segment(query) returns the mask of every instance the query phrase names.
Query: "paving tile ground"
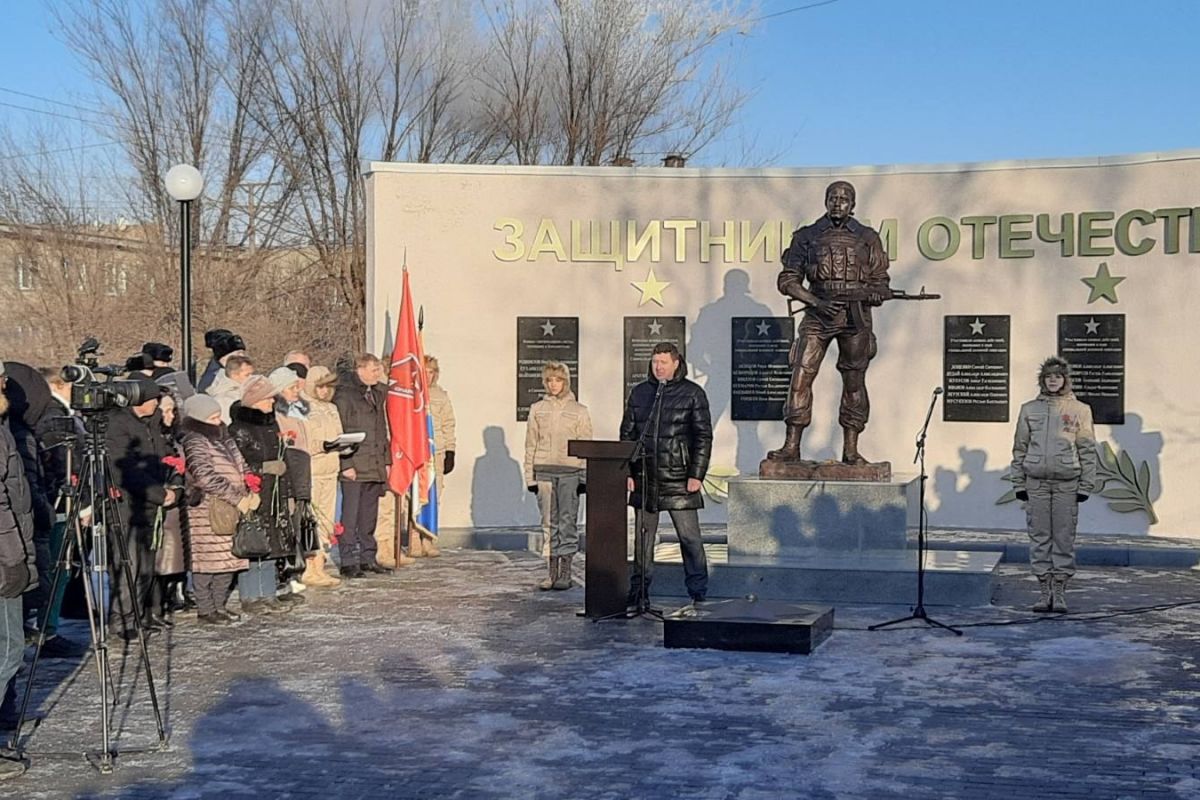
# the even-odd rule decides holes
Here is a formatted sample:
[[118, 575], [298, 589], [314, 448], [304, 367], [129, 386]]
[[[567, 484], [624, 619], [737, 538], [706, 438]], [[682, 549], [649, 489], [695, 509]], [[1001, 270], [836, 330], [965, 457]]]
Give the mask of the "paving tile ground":
[[[184, 620], [168, 635], [152, 639], [151, 654], [171, 740], [168, 751], [121, 756], [114, 775], [100, 776], [79, 756], [31, 756], [31, 770], [20, 780], [0, 785], [0, 798], [67, 798], [693, 798], [697, 800], [763, 800], [767, 798], [1200, 798], [1200, 603], [1110, 617], [1118, 609], [1200, 601], [1200, 571], [1111, 568], [1084, 569], [1072, 588], [1073, 615], [1029, 624], [1026, 611], [1036, 586], [1023, 569], [1005, 564], [993, 607], [930, 610], [936, 618], [965, 626], [962, 638], [925, 628], [870, 633], [865, 625], [899, 616], [903, 607], [838, 607], [835, 634], [812, 656], [664, 650], [659, 624], [647, 621], [595, 624], [575, 617], [583, 591], [536, 593], [542, 562], [529, 553], [454, 551], [401, 572], [318, 595], [289, 616], [247, 621], [232, 629], [209, 629]], [[94, 667], [47, 662], [39, 669], [38, 698], [46, 717], [28, 745], [34, 752], [80, 750], [100, 743]], [[118, 744], [131, 748], [156, 741], [144, 681], [135, 678], [132, 659], [119, 677]]]

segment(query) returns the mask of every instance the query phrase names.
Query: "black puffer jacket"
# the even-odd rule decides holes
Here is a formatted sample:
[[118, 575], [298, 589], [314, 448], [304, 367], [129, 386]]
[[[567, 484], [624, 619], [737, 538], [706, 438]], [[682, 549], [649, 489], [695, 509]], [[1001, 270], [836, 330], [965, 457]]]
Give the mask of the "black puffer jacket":
[[334, 399], [345, 433], [362, 432], [366, 434], [366, 438], [352, 455], [342, 457], [340, 466], [342, 471], [353, 468], [356, 473], [355, 481], [382, 482], [387, 481], [387, 468], [390, 463], [390, 445], [388, 423], [386, 415], [386, 388], [379, 385], [366, 386], [355, 372], [351, 371], [340, 376]]
[[36, 586], [38, 581], [33, 540], [34, 527], [31, 491], [25, 473], [20, 454], [8, 426], [7, 421], [0, 419], [0, 597], [12, 599]]
[[262, 475], [261, 504], [255, 513], [268, 530], [271, 547], [269, 558], [282, 558], [294, 554], [296, 544], [289, 500], [296, 499], [293, 487], [293, 477], [290, 468], [280, 476], [263, 473], [264, 463], [271, 462], [278, 464], [281, 460], [286, 464], [286, 447], [274, 411], [264, 412], [234, 403], [230, 411], [232, 420], [229, 431], [241, 454], [252, 472]]
[[643, 481], [641, 473], [641, 458], [630, 464], [636, 486], [629, 503], [636, 508], [643, 507], [652, 514], [662, 510], [698, 509], [703, 507], [702, 492], [688, 493], [686, 487], [688, 478], [705, 479], [711, 455], [712, 427], [708, 400], [703, 388], [686, 378], [687, 364], [682, 360], [673, 378], [662, 386], [661, 410], [655, 415], [654, 408], [659, 386], [652, 373], [632, 390], [626, 404], [620, 431], [621, 440], [638, 441], [646, 430], [644, 439], [649, 480]]
[[106, 441], [115, 484], [119, 488], [123, 520], [132, 533], [149, 536], [153, 530], [158, 508], [164, 505], [166, 498], [166, 485], [173, 471], [161, 460], [173, 452], [161, 428], [161, 415], [156, 412], [146, 417], [138, 417], [129, 407], [108, 411]]
[[45, 473], [38, 439], [35, 431], [37, 424], [49, 405], [54, 404], [50, 389], [46, 381], [38, 371], [27, 365], [16, 362], [5, 362], [7, 385], [5, 391], [10, 403], [8, 418], [9, 426], [22, 460], [31, 493], [35, 526], [38, 531], [48, 531], [54, 522], [54, 502], [56, 498], [56, 490], [52, 489]]

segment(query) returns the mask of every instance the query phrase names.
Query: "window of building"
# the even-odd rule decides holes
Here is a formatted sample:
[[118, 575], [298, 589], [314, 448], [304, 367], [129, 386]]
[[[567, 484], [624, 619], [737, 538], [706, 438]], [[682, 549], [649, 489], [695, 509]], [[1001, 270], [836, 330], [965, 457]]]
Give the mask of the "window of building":
[[16, 260], [16, 278], [18, 289], [22, 291], [34, 291], [37, 287], [37, 269], [33, 262], [22, 256], [18, 256]]
[[125, 295], [127, 292], [127, 276], [126, 269], [121, 265], [109, 263], [105, 265], [104, 269], [106, 294], [113, 296]]

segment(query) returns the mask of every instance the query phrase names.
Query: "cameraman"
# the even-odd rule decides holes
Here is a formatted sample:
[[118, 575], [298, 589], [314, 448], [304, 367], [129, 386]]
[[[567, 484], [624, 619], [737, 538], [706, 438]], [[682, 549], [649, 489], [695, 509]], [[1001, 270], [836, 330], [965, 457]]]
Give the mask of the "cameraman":
[[[35, 423], [34, 432], [37, 440], [47, 497], [53, 502], [61, 501], [60, 493], [68, 481], [68, 465], [77, 474], [81, 460], [86, 436], [81, 417], [70, 407], [71, 384], [64, 380], [59, 368], [42, 368], [38, 371], [49, 388], [50, 400]], [[70, 578], [69, 574], [61, 575], [54, 597], [49, 595], [63, 540], [73, 524], [64, 517], [65, 510], [60, 504], [55, 510], [57, 514], [50, 532], [48, 563], [42, 573], [46, 602], [38, 608], [37, 627], [45, 626], [46, 639], [41, 652], [41, 658], [76, 658], [88, 652], [87, 644], [70, 640], [57, 633], [60, 611]]]
[[154, 543], [156, 528], [164, 519], [159, 509], [174, 506], [181, 497], [181, 491], [168, 485], [173, 478], [173, 470], [162, 461], [173, 453], [163, 433], [158, 410], [161, 387], [149, 378], [134, 376], [128, 382], [136, 385], [139, 404], [107, 411], [106, 444], [114, 481], [119, 493], [119, 507], [133, 584], [129, 585], [122, 568], [120, 548], [114, 548], [112, 555], [112, 604], [110, 612], [110, 624], [126, 642], [136, 639], [135, 614], [141, 619], [147, 632], [161, 630], [161, 625], [150, 620], [149, 608], [150, 590], [154, 573]]

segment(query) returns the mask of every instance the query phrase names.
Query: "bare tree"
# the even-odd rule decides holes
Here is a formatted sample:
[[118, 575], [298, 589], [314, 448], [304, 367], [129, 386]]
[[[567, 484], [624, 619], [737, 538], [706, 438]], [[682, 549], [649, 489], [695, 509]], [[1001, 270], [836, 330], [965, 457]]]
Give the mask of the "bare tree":
[[[155, 312], [144, 323], [167, 329], [179, 319], [172, 289], [178, 210], [161, 185], [169, 166], [183, 160], [199, 167], [208, 180], [203, 197], [193, 207], [196, 241], [194, 314], [197, 326], [217, 325], [287, 335], [293, 345], [340, 351], [359, 344], [364, 334], [366, 289], [364, 165], [375, 159], [438, 162], [598, 165], [629, 157], [650, 160], [674, 151], [691, 157], [727, 129], [746, 96], [725, 79], [728, 54], [716, 46], [752, 24], [753, 5], [732, 0], [356, 0], [66, 0], [57, 12], [63, 36], [94, 77], [101, 113], [80, 112], [90, 127], [121, 144], [110, 178], [134, 221], [147, 232], [134, 250]], [[25, 174], [5, 185], [18, 189], [22, 231], [45, 242], [48, 227], [60, 230], [65, 240], [83, 231], [68, 187], [49, 183], [28, 163], [17, 160]]]

